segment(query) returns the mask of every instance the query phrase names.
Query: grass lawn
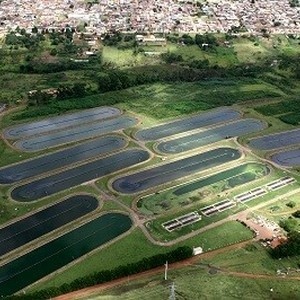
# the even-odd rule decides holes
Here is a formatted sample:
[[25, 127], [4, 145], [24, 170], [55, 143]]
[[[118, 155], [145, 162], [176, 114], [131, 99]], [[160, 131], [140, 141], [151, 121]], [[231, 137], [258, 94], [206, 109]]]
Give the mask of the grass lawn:
[[[93, 252], [87, 255], [85, 259], [80, 262], [53, 276], [47, 281], [39, 283], [29, 290], [36, 290], [54, 286], [58, 286], [64, 283], [68, 283], [77, 278], [101, 270], [112, 269], [120, 265], [124, 265], [138, 261], [145, 257], [167, 252], [180, 246], [187, 245], [191, 247], [196, 246], [202, 246], [205, 252], [206, 251], [218, 248], [252, 238], [252, 232], [239, 223], [234, 221], [233, 221], [207, 231], [199, 235], [177, 244], [171, 247], [167, 247], [155, 246], [148, 241], [140, 229], [136, 229], [128, 235], [105, 248]], [[222, 236], [222, 238], [215, 238], [218, 237]]]
[[[181, 269], [169, 271], [168, 275], [169, 279], [167, 282], [163, 281], [162, 275], [153, 276], [149, 278], [136, 281], [130, 282], [89, 297], [79, 298], [80, 299], [99, 300], [125, 299], [139, 299], [156, 300], [167, 299], [170, 294], [170, 286], [174, 281], [176, 294], [176, 299], [244, 299], [248, 300], [257, 299], [299, 299], [300, 295], [299, 281], [295, 280], [265, 279], [245, 278], [219, 273], [212, 275], [209, 274], [207, 269], [191, 267], [185, 267]], [[272, 287], [273, 292], [269, 291]]]
[[[170, 294], [170, 286], [173, 281], [175, 283], [176, 299], [286, 299], [299, 299], [300, 295], [299, 280], [293, 280], [292, 276], [298, 274], [293, 272], [297, 266], [297, 262], [299, 258], [276, 260], [272, 259], [268, 254], [265, 248], [258, 243], [250, 243], [244, 247], [217, 254], [210, 258], [204, 259], [199, 258], [199, 262], [195, 263], [193, 266], [185, 267], [175, 270], [169, 270], [168, 275], [168, 281], [163, 281], [162, 274], [134, 281], [129, 281], [121, 285], [105, 291], [97, 293], [92, 296], [79, 298], [82, 299], [97, 299], [101, 300], [110, 299], [142, 299], [166, 299]], [[227, 272], [236, 272], [254, 274], [265, 274], [275, 276], [271, 278], [248, 278], [227, 274]], [[288, 280], [276, 275], [277, 270], [285, 271], [290, 268], [289, 274], [290, 278]], [[220, 268], [223, 272], [218, 272], [216, 268]], [[269, 291], [272, 287], [273, 292]]]
[[103, 49], [102, 53], [103, 63], [108, 63], [116, 66], [120, 68], [128, 67], [132, 67], [140, 65], [144, 65], [158, 63], [160, 60], [160, 58], [155, 56], [154, 57], [150, 56], [146, 56], [142, 53], [139, 53], [135, 55], [133, 53], [133, 49], [129, 49], [121, 50], [114, 47], [104, 46]]
[[299, 257], [285, 258], [280, 260], [271, 258], [271, 257], [266, 250], [261, 244], [257, 242], [258, 243], [252, 243], [244, 247], [219, 254], [210, 259], [204, 260], [203, 263], [208, 263], [216, 267], [230, 271], [242, 272], [254, 274], [263, 274], [276, 275], [277, 270], [285, 271], [290, 268], [289, 276], [294, 276], [292, 275], [299, 276], [296, 272], [298, 268]]

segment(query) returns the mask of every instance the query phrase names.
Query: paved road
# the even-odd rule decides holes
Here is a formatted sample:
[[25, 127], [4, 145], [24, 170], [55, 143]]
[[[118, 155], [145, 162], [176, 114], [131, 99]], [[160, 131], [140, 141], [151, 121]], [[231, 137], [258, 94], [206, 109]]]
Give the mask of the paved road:
[[121, 112], [118, 108], [110, 107], [100, 107], [97, 108], [86, 110], [71, 114], [66, 114], [62, 116], [44, 119], [41, 121], [24, 124], [19, 125], [7, 128], [3, 132], [4, 137], [7, 139], [18, 139], [23, 138], [27, 136], [39, 134], [54, 130], [60, 130], [70, 126], [79, 126], [84, 123], [102, 120], [112, 117], [115, 117], [121, 114]]

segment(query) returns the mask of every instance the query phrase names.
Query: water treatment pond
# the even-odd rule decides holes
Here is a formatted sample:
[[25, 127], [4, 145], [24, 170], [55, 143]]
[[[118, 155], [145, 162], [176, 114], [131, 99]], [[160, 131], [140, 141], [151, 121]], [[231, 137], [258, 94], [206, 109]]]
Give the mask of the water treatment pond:
[[79, 258], [89, 252], [110, 241], [130, 229], [132, 225], [132, 221], [128, 216], [118, 213], [109, 213], [95, 219], [72, 231], [8, 263], [0, 267], [0, 296], [10, 295], [16, 292], [40, 279]]

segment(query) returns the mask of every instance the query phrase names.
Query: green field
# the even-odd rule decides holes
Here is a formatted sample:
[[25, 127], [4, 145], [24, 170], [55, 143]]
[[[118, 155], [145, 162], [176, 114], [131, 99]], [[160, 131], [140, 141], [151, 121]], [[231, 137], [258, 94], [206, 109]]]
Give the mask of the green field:
[[[140, 124], [123, 132], [131, 147], [147, 148], [153, 156], [142, 168], [169, 160], [172, 156], [160, 156], [153, 150], [156, 141], [145, 143], [133, 139], [136, 130], [223, 106], [232, 106], [241, 111], [244, 117], [253, 117], [266, 122], [269, 126], [263, 132], [251, 134], [245, 138], [224, 140], [213, 145], [217, 147], [247, 145], [248, 140], [255, 136], [295, 128], [300, 123], [300, 88], [299, 39], [283, 35], [267, 37], [228, 37], [223, 34], [217, 34], [218, 45], [204, 52], [199, 46], [168, 42], [165, 47], [127, 47], [130, 43], [114, 46], [101, 45], [98, 60], [84, 67], [76, 66], [56, 71], [51, 66], [61, 60], [67, 65], [69, 58], [76, 58], [76, 53], [52, 55], [48, 53], [56, 47], [48, 39], [32, 53], [24, 48], [3, 46], [0, 50], [0, 99], [9, 105], [9, 110], [1, 117], [0, 129], [16, 124], [97, 106], [115, 106], [123, 109], [125, 114], [133, 115], [139, 118]], [[281, 199], [258, 210], [256, 206], [273, 201], [277, 197], [299, 188], [300, 176], [298, 170], [283, 170], [272, 167], [265, 160], [269, 153], [244, 148], [242, 159], [236, 164], [229, 164], [186, 177], [181, 180], [163, 186], [151, 195], [139, 194], [138, 198], [120, 195], [111, 189], [110, 184], [115, 177], [139, 170], [139, 166], [100, 179], [96, 182], [85, 184], [32, 203], [17, 203], [9, 198], [12, 186], [0, 186], [0, 225], [8, 222], [76, 193], [84, 192], [97, 196], [101, 203], [101, 211], [128, 211], [144, 225], [154, 240], [164, 243], [169, 242], [168, 246], [159, 246], [149, 240], [137, 225], [128, 235], [88, 254], [75, 263], [60, 270], [27, 289], [28, 292], [61, 285], [98, 271], [112, 269], [139, 261], [146, 257], [164, 253], [183, 245], [192, 247], [201, 246], [205, 252], [253, 238], [252, 232], [236, 221], [229, 221], [232, 215], [249, 208], [277, 222], [288, 217], [299, 207], [299, 195]], [[216, 255], [182, 271], [170, 271], [170, 280], [175, 281], [178, 299], [211, 299], [211, 294], [217, 299], [295, 299], [300, 298], [299, 282], [278, 280], [275, 275], [278, 268], [296, 270], [298, 257], [294, 259], [273, 260], [258, 243], [249, 246]], [[162, 227], [162, 223], [192, 211], [200, 212], [203, 207], [228, 199], [233, 200], [234, 196], [284, 176], [293, 176], [298, 182], [243, 204], [237, 203], [233, 208], [208, 217], [203, 216], [200, 221], [169, 233]], [[136, 283], [129, 283], [105, 294], [108, 299], [120, 298], [140, 299], [149, 293], [149, 299], [169, 298], [169, 288], [159, 277]], [[75, 84], [85, 83], [84, 96], [75, 95], [38, 102], [29, 102], [28, 90], [69, 87]], [[14, 149], [2, 140], [0, 144], [0, 167], [45, 154], [50, 150], [37, 153], [23, 153]], [[274, 275], [274, 278], [247, 278], [231, 275], [227, 272], [239, 272]], [[29, 61], [51, 69], [51, 73], [33, 69], [25, 72], [24, 67]], [[35, 242], [37, 246], [77, 225], [73, 224]], [[31, 249], [22, 248], [3, 259], [6, 261]], [[205, 227], [223, 219], [225, 223], [209, 230]], [[166, 56], [172, 54], [180, 60], [170, 63], [166, 62]], [[286, 206], [290, 200], [297, 204], [292, 210]], [[185, 240], [186, 234], [195, 235]], [[157, 52], [149, 56], [144, 52]], [[183, 240], [172, 243], [177, 237]], [[206, 152], [209, 146], [200, 149]], [[225, 270], [219, 273], [217, 268]]]
[[166, 282], [163, 281], [162, 275], [152, 276], [149, 278], [122, 284], [112, 289], [107, 290], [101, 293], [96, 293], [92, 296], [79, 298], [80, 299], [99, 300], [123, 299], [131, 299], [136, 300], [140, 299], [155, 300], [167, 299], [170, 294], [170, 287], [174, 282], [176, 293], [176, 299], [212, 299], [249, 299], [298, 299], [300, 295], [299, 280], [280, 280], [280, 278], [264, 279], [246, 278], [224, 274], [224, 273], [209, 274], [209, 268], [193, 266], [169, 272], [169, 280]]
[[266, 106], [260, 106], [256, 108], [256, 110], [264, 115], [269, 116], [274, 116], [278, 118], [282, 121], [288, 124], [297, 125], [299, 125], [300, 121], [300, 100], [297, 98], [293, 99], [291, 99], [286, 101], [282, 101], [277, 103]]
[[[284, 259], [280, 261], [271, 259], [264, 248], [259, 244], [255, 243], [219, 254], [214, 255], [210, 258], [202, 260], [199, 256], [199, 261], [188, 267], [184, 267], [177, 270], [172, 270], [168, 272], [168, 282], [163, 281], [163, 276], [162, 274], [128, 282], [105, 291], [96, 293], [88, 297], [81, 297], [78, 299], [118, 299], [122, 295], [123, 299], [162, 299], [166, 299], [170, 294], [170, 285], [175, 282], [176, 299], [196, 299], [200, 298], [209, 299], [298, 299], [300, 295], [299, 280], [293, 280], [292, 276], [297, 274], [295, 271], [297, 267], [297, 259]], [[243, 277], [243, 273], [268, 275], [273, 277], [266, 278]], [[276, 276], [277, 269], [285, 273], [288, 269], [286, 268], [290, 268], [288, 277]], [[234, 274], [230, 274], [230, 272], [238, 272]]]

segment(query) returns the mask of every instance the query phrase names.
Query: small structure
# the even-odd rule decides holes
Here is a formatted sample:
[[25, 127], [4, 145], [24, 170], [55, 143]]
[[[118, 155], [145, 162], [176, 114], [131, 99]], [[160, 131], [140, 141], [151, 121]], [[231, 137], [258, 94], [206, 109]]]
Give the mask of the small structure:
[[156, 37], [153, 35], [144, 36], [142, 35], [136, 35], [136, 41], [137, 41], [139, 45], [156, 46], [166, 46], [166, 39], [163, 37]]
[[202, 253], [203, 253], [203, 251], [202, 247], [193, 247], [193, 255], [198, 255]]

